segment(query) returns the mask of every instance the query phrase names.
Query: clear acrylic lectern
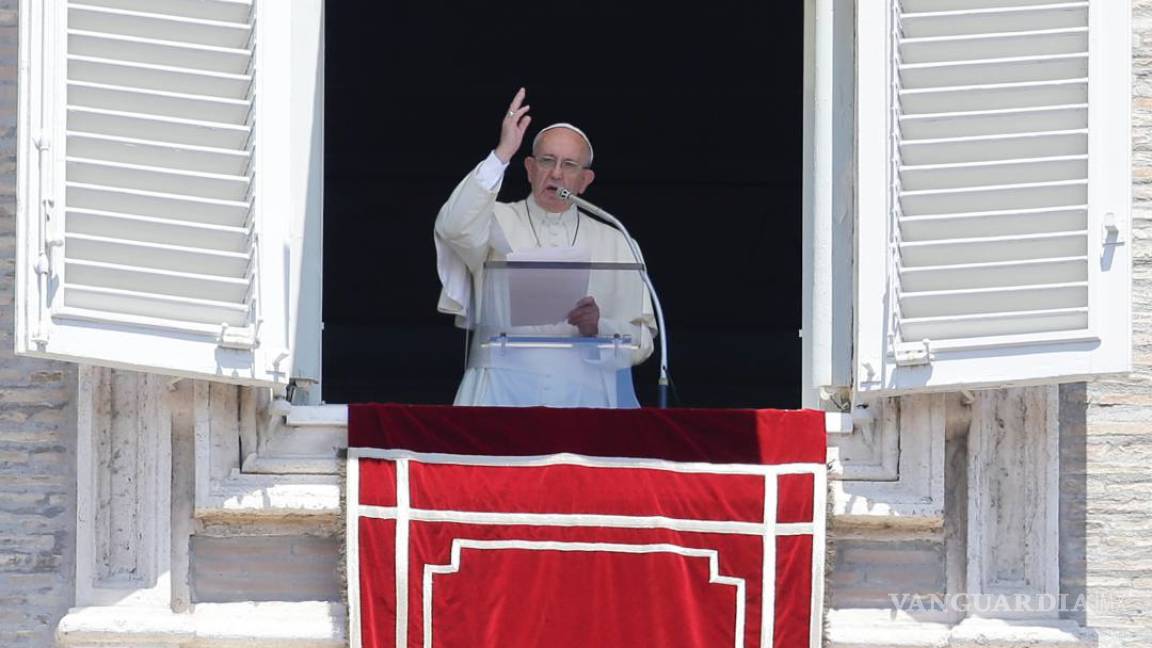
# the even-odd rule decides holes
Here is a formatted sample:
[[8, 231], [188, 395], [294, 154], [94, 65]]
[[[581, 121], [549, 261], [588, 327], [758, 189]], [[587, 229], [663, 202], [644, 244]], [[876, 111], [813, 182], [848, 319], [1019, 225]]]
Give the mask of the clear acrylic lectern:
[[[469, 358], [474, 403], [482, 405], [622, 408], [638, 407], [631, 379], [631, 367], [642, 357], [645, 293], [640, 264], [554, 261], [486, 261], [481, 295]], [[585, 335], [568, 321], [570, 313], [584, 297], [593, 297], [601, 315], [595, 332]]]

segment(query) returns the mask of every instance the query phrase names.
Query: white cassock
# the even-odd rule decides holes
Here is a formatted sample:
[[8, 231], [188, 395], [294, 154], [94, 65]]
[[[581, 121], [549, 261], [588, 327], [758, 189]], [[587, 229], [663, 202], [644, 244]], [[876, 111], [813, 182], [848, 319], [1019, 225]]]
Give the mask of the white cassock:
[[[478, 296], [483, 294], [484, 262], [505, 260], [511, 252], [523, 252], [542, 247], [578, 247], [592, 262], [636, 263], [624, 237], [619, 231], [577, 211], [574, 206], [562, 213], [548, 213], [530, 197], [517, 203], [496, 202], [506, 165], [490, 153], [455, 189], [437, 216], [434, 231], [438, 271], [442, 286], [438, 306], [439, 312], [455, 315], [459, 326], [468, 326], [470, 313], [479, 312]], [[475, 344], [455, 399], [455, 405], [584, 407], [637, 407], [628, 368], [616, 371], [547, 349], [518, 354], [517, 367], [495, 366]], [[622, 306], [603, 303], [603, 297], [596, 297], [602, 312], [638, 311], [625, 318], [640, 331], [639, 349], [631, 353], [631, 365], [640, 364], [651, 354], [656, 327], [649, 296], [645, 290], [641, 304]], [[601, 333], [611, 333], [612, 321], [601, 320]]]

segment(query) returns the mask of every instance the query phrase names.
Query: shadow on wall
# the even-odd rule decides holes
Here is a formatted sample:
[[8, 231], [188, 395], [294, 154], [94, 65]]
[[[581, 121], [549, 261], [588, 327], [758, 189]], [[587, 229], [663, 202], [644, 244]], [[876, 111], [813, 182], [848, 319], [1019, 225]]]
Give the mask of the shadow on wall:
[[[1059, 423], [1060, 427], [1060, 456], [1059, 557], [1060, 591], [1074, 601], [1087, 595], [1087, 387], [1085, 382], [1060, 385]], [[1087, 610], [1076, 610], [1062, 613], [1063, 618], [1074, 620], [1083, 627], [1087, 625]]]

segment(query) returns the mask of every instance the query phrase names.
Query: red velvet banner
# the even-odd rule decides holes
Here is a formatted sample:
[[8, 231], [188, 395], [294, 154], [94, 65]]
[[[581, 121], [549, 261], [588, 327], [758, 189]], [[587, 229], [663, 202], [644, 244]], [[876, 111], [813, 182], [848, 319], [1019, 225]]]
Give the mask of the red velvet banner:
[[825, 462], [824, 417], [821, 412], [755, 410], [589, 410], [354, 405], [350, 407], [347, 530], [351, 646], [358, 647], [617, 647], [632, 646], [796, 648], [819, 645], [824, 543]]

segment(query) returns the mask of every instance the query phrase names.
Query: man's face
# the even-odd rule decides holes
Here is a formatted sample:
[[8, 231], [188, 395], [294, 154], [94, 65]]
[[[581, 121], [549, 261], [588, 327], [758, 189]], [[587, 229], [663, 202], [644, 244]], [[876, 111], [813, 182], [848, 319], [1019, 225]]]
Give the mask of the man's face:
[[556, 188], [563, 187], [575, 194], [580, 194], [590, 185], [594, 177], [593, 171], [586, 168], [589, 160], [589, 150], [582, 137], [576, 133], [565, 128], [557, 128], [546, 132], [541, 136], [532, 156], [525, 158], [525, 165], [534, 198], [540, 206], [550, 212], [563, 212], [569, 208], [569, 204], [556, 196]]

